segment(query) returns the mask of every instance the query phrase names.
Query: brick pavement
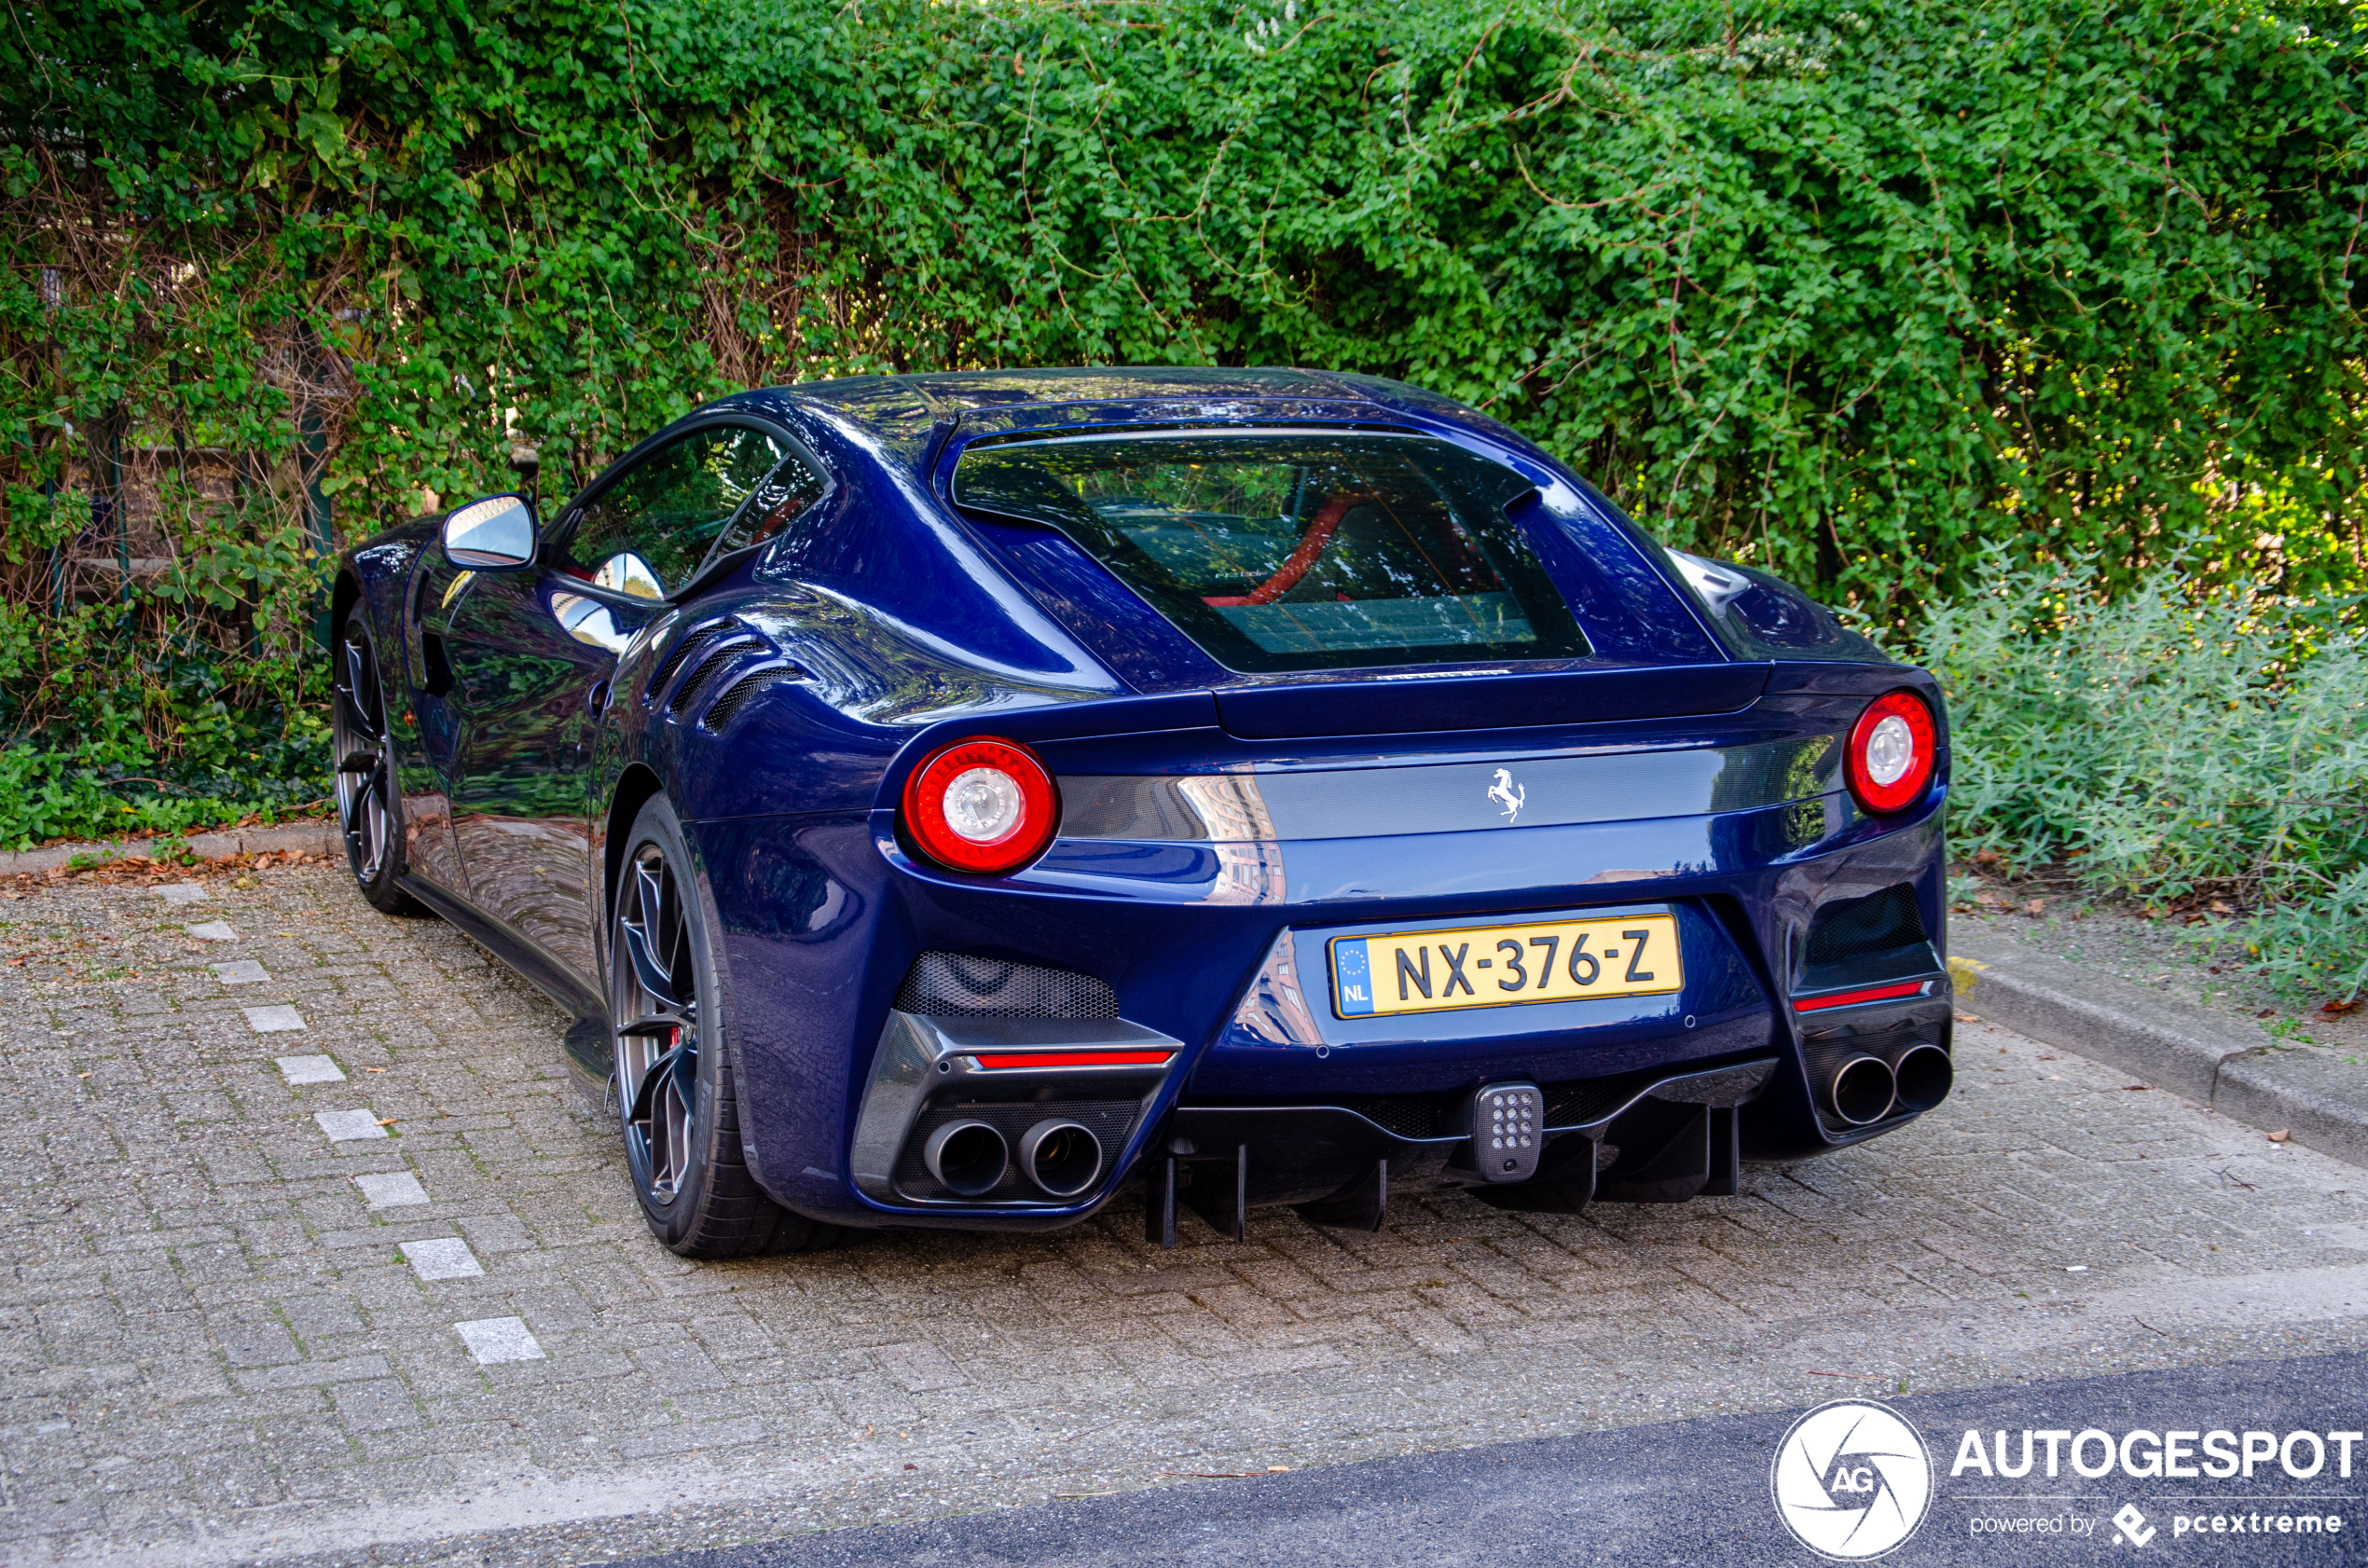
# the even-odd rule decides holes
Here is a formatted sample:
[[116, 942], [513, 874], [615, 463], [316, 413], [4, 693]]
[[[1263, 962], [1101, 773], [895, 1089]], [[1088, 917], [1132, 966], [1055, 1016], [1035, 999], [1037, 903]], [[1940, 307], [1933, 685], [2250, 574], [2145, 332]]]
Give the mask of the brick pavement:
[[1146, 1248], [1136, 1200], [1054, 1237], [883, 1234], [833, 1255], [694, 1266], [665, 1254], [643, 1231], [608, 1128], [569, 1084], [555, 1011], [447, 926], [371, 913], [331, 867], [203, 876], [190, 902], [137, 886], [68, 881], [0, 900], [0, 1547], [12, 1561], [577, 1561], [634, 1551], [1734, 1410], [2306, 1351], [2355, 1342], [2368, 1310], [2368, 1173], [2288, 1147], [2087, 1063], [1977, 1025], [1964, 1031], [1959, 1096], [1907, 1134], [1789, 1172], [1750, 1171], [1739, 1198], [1569, 1217], [1505, 1216], [1455, 1194], [1400, 1205], [1382, 1235], [1326, 1231], [1273, 1210], [1236, 1246], [1189, 1219], [1179, 1252]]

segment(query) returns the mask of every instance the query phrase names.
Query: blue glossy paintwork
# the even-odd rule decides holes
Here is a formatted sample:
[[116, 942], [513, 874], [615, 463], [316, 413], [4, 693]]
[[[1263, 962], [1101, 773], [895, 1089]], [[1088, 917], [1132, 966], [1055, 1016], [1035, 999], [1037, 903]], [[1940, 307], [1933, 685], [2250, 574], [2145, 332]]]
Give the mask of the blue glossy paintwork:
[[[1519, 825], [1373, 832], [1409, 811], [1410, 768], [1533, 764], [1619, 752], [1680, 758], [1673, 803], [1700, 795], [1703, 754], [1836, 739], [1872, 695], [1903, 684], [1939, 699], [1923, 672], [1862, 658], [1777, 593], [1748, 639], [1714, 621], [1618, 509], [1502, 425], [1439, 397], [1373, 378], [1189, 368], [869, 378], [742, 394], [700, 411], [768, 420], [807, 446], [834, 486], [817, 512], [655, 619], [614, 659], [612, 699], [589, 739], [586, 920], [601, 923], [603, 843], [644, 778], [667, 791], [687, 822], [719, 919], [737, 1004], [743, 1127], [762, 1183], [801, 1212], [859, 1222], [1046, 1224], [1106, 1202], [1111, 1185], [1039, 1217], [887, 1214], [848, 1185], [844, 1157], [864, 1074], [895, 989], [917, 952], [940, 948], [1082, 970], [1110, 983], [1125, 1018], [1186, 1040], [1191, 1058], [1163, 1093], [1238, 1100], [1459, 1087], [1496, 1074], [1562, 1079], [1782, 1051], [1787, 1071], [1744, 1121], [1755, 1151], [1790, 1157], [1832, 1146], [1810, 1114], [1785, 997], [1816, 904], [1912, 880], [1931, 929], [1942, 930], [1939, 816], [1947, 777], [1904, 818], [1863, 819], [1825, 769], [1811, 793], [1761, 806], [1590, 821], [1582, 810], [1541, 810]], [[957, 515], [943, 495], [965, 443], [992, 436], [1136, 424], [1346, 423], [1421, 431], [1518, 469], [1539, 491], [1514, 510], [1597, 650], [1591, 659], [1490, 678], [1246, 677], [1218, 667], [1108, 572], [1058, 534]], [[1678, 997], [1323, 1024], [1328, 1054], [1229, 1033], [1236, 1007], [1280, 930], [1294, 930], [1304, 973], [1320, 975], [1324, 937], [1345, 928], [1601, 907], [1672, 907], [1687, 930], [1687, 989]], [[986, 733], [1031, 743], [1056, 775], [1273, 778], [1280, 803], [1313, 774], [1344, 793], [1281, 811], [1266, 841], [1066, 839], [1012, 877], [964, 879], [917, 862], [898, 844], [894, 806], [906, 774], [938, 744]], [[411, 647], [406, 595], [434, 518], [349, 554], [342, 590], [363, 595], [382, 638]], [[684, 639], [729, 620], [749, 648], [699, 700], [675, 713], [652, 678]], [[743, 668], [794, 669], [714, 730], [701, 722], [708, 700]]]

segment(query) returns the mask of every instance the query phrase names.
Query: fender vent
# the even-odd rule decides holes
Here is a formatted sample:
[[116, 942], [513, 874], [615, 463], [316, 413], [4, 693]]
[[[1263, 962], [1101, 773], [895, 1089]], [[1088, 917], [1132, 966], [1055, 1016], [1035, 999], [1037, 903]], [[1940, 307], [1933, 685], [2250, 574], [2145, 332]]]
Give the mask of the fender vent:
[[757, 670], [742, 677], [729, 686], [720, 695], [702, 718], [701, 722], [709, 730], [720, 732], [724, 729], [736, 713], [750, 700], [774, 685], [806, 679], [806, 672], [795, 666], [777, 667]]
[[718, 637], [735, 628], [737, 623], [727, 620], [693, 629], [680, 640], [656, 668], [644, 690], [645, 698], [654, 700], [681, 666]]
[[903, 981], [893, 1004], [900, 1011], [939, 1016], [1115, 1019], [1119, 1015], [1113, 990], [1098, 978], [1072, 971], [930, 950], [918, 956]]
[[734, 662], [756, 654], [760, 646], [751, 640], [731, 640], [710, 649], [686, 677], [679, 682], [667, 703], [668, 715], [679, 716], [691, 707], [700, 691], [721, 669]]

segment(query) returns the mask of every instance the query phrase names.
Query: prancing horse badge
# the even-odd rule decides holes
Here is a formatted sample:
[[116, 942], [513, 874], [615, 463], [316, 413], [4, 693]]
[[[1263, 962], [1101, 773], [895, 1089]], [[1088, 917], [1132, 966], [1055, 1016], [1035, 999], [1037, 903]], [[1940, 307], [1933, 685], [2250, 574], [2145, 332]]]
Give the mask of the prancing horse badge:
[[1495, 770], [1495, 780], [1487, 792], [1488, 798], [1501, 805], [1509, 822], [1517, 820], [1519, 811], [1525, 805], [1526, 798], [1525, 787], [1515, 785], [1508, 770], [1501, 767]]

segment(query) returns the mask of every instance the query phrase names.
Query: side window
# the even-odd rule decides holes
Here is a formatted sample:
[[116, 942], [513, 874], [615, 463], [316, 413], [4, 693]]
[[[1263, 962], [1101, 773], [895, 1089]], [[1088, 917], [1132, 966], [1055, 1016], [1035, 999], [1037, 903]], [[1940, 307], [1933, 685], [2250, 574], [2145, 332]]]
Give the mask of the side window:
[[761, 543], [778, 536], [824, 496], [830, 486], [818, 470], [801, 455], [792, 449], [756, 490], [753, 496], [723, 531], [713, 549], [717, 557]]
[[684, 584], [720, 542], [750, 499], [789, 454], [782, 445], [762, 432], [739, 426], [719, 426], [693, 433], [646, 456], [580, 512], [576, 526], [559, 548], [557, 568], [579, 578], [653, 597]]

